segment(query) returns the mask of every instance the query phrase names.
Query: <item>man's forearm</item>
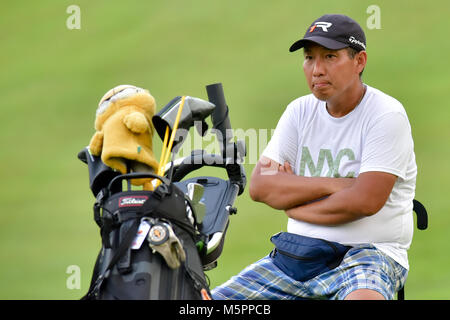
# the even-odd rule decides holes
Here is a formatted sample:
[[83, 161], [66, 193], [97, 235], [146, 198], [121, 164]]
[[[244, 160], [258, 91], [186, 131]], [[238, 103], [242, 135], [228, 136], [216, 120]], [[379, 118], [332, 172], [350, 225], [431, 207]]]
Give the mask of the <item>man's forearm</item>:
[[258, 163], [253, 172], [250, 187], [250, 194], [253, 200], [265, 203], [275, 209], [284, 210], [288, 209], [316, 200], [320, 199], [352, 185], [354, 179], [344, 178], [308, 177], [296, 176], [298, 175], [278, 171], [278, 168], [272, 168], [272, 171], [266, 170]]
[[354, 221], [358, 219], [370, 216], [377, 213], [385, 204], [396, 180], [396, 176], [387, 173], [379, 172], [368, 172], [360, 175], [352, 186], [341, 190], [320, 201], [300, 206], [286, 210], [286, 214], [291, 218], [315, 224], [324, 225], [337, 225]]
[[264, 179], [266, 181], [260, 182], [263, 190], [260, 197], [254, 200], [262, 202], [276, 209], [284, 210], [326, 197], [335, 192], [334, 190], [348, 186], [347, 182], [339, 181], [335, 178], [303, 177], [293, 175], [283, 174], [280, 173], [270, 178]]
[[337, 225], [354, 221], [367, 216], [354, 207], [354, 202], [347, 196], [345, 190], [331, 195], [325, 199], [315, 202], [302, 205], [286, 210], [287, 216], [294, 219], [314, 224], [323, 225]]

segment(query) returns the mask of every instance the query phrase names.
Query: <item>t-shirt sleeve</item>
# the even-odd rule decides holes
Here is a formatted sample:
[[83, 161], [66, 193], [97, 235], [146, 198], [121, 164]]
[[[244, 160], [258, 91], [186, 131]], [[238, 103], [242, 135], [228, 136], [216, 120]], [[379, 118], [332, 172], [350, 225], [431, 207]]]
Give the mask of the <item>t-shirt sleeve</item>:
[[298, 115], [296, 111], [296, 103], [294, 100], [286, 109], [279, 120], [272, 137], [262, 154], [263, 156], [267, 157], [280, 164], [284, 164], [287, 160], [293, 169], [295, 167], [298, 145]]
[[413, 147], [413, 142], [409, 122], [406, 116], [399, 112], [392, 112], [384, 115], [377, 119], [369, 130], [364, 140], [362, 154], [360, 173], [372, 171], [380, 171], [393, 174], [405, 180], [408, 163]]

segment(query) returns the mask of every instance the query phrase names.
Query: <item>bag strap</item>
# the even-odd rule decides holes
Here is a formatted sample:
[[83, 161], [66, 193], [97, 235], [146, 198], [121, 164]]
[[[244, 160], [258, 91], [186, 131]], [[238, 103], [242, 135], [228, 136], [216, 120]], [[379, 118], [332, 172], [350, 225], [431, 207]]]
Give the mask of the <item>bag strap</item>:
[[91, 286], [88, 291], [88, 293], [81, 299], [84, 300], [95, 299], [99, 291], [104, 279], [108, 277], [112, 269], [122, 256], [128, 249], [131, 245], [134, 238], [138, 230], [139, 225], [140, 221], [137, 219], [135, 219], [130, 227], [125, 234], [122, 241], [109, 262], [107, 268], [103, 272]]
[[202, 290], [206, 290], [207, 293], [210, 294], [209, 285], [208, 283], [204, 281], [201, 277], [197, 275], [195, 271], [191, 270], [191, 268], [185, 263], [183, 263], [184, 268], [185, 272], [191, 280], [193, 284], [195, 290], [197, 290], [201, 294]]

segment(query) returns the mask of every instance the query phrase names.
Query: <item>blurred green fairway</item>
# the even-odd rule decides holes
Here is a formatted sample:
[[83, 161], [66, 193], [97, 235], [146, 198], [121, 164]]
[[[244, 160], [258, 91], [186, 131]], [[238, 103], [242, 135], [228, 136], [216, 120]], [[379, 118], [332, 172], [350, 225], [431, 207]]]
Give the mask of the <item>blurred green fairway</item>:
[[[368, 41], [368, 65], [364, 73], [364, 82], [395, 97], [404, 104], [412, 124], [417, 162], [419, 170], [416, 197], [424, 203], [430, 214], [429, 230], [416, 232], [409, 253], [411, 268], [406, 287], [406, 299], [450, 299], [450, 196], [450, 112], [448, 95], [450, 87], [449, 41], [450, 21], [450, 2], [443, 0], [430, 2], [404, 1], [261, 1], [162, 0], [142, 1], [20, 1], [3, 1], [0, 13], [0, 146], [1, 177], [0, 182], [0, 299], [78, 299], [86, 292], [100, 244], [100, 236], [92, 215], [93, 196], [89, 189], [87, 167], [77, 159], [77, 152], [87, 145], [94, 131], [95, 112], [98, 101], [107, 90], [119, 84], [133, 84], [149, 89], [157, 101], [158, 110], [177, 95], [189, 95], [207, 99], [205, 85], [222, 81], [229, 106], [232, 127], [244, 129], [273, 129], [286, 105], [296, 97], [309, 93], [301, 68], [301, 53], [289, 53], [288, 49], [292, 42], [300, 38], [311, 21], [324, 13], [342, 13], [352, 16], [364, 27]], [[232, 217], [219, 267], [207, 273], [213, 288], [272, 250], [269, 236], [285, 228], [287, 219], [283, 213], [251, 201], [247, 190], [237, 201], [238, 214]], [[81, 7], [81, 30], [68, 30], [66, 8], [73, 3]], [[377, 4], [381, 10], [381, 29], [366, 28], [367, 6]], [[81, 289], [71, 289], [66, 287], [67, 267], [77, 264], [81, 271]], [[155, 152], [159, 160], [161, 144], [155, 136]], [[248, 160], [246, 166], [248, 178], [255, 164]], [[259, 155], [263, 150], [251, 150]]]

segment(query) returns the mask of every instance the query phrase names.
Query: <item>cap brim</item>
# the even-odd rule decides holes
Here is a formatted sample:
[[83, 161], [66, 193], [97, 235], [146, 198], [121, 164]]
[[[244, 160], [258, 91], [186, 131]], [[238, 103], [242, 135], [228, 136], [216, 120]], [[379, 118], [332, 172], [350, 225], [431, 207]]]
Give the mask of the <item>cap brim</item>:
[[350, 45], [335, 40], [323, 37], [317, 36], [311, 36], [313, 37], [304, 38], [295, 42], [290, 48], [288, 51], [293, 52], [303, 47], [310, 41], [332, 50], [337, 50], [345, 48], [349, 46]]

